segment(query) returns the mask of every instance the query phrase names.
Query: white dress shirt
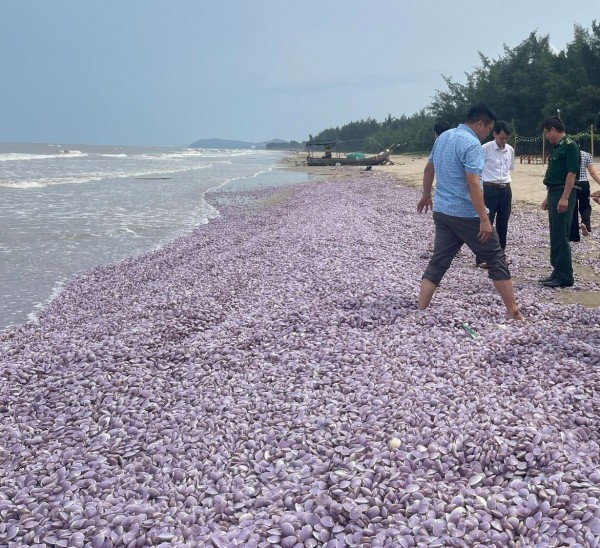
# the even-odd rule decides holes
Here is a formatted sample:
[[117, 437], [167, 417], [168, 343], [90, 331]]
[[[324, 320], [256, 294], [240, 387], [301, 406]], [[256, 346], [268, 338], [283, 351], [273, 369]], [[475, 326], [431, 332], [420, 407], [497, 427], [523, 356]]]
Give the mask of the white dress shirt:
[[495, 140], [482, 144], [485, 157], [485, 161], [482, 173], [482, 178], [483, 182], [488, 182], [500, 184], [502, 183], [506, 184], [511, 182], [511, 178], [510, 171], [514, 171], [515, 165], [515, 156], [513, 147], [507, 143], [503, 149], [499, 148]]

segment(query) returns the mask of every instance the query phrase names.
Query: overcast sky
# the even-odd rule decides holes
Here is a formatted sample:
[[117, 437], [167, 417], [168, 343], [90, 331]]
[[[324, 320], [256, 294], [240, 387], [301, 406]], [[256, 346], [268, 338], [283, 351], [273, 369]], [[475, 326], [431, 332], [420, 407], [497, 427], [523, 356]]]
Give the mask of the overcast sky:
[[0, 110], [0, 141], [170, 146], [185, 146], [197, 139], [215, 137], [257, 142], [276, 138], [302, 140], [327, 128], [370, 117], [381, 121], [387, 116], [410, 115], [427, 106], [437, 90], [445, 89], [442, 74], [464, 83], [464, 74], [480, 65], [478, 51], [495, 60], [503, 54], [503, 46], [516, 47], [534, 30], [541, 36], [549, 35], [552, 45], [560, 50], [572, 40], [575, 22], [590, 30], [593, 19], [600, 22], [599, 0], [546, 1], [506, 0], [495, 3], [467, 0], [129, 0], [0, 0]]

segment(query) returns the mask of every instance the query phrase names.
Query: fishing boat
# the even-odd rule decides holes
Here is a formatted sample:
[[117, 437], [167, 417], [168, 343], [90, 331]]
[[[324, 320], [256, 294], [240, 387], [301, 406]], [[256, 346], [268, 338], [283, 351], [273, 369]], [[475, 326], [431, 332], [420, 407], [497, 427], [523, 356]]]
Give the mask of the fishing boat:
[[[368, 156], [360, 152], [344, 153], [335, 150], [336, 145], [340, 142], [319, 142], [309, 141], [306, 145], [308, 153], [304, 164], [310, 166], [335, 166], [338, 164], [342, 166], [366, 166], [381, 165], [392, 162], [389, 159], [393, 146], [375, 155]], [[314, 146], [323, 147], [324, 151], [321, 155], [315, 155]]]

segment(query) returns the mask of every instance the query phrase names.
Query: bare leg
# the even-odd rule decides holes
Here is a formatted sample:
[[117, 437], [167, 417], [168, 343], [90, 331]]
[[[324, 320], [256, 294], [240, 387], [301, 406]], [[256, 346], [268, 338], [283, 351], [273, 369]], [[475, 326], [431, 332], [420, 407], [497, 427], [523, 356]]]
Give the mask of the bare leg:
[[426, 278], [422, 278], [421, 283], [418, 304], [418, 309], [422, 310], [426, 309], [429, 305], [435, 291], [437, 287], [434, 283]]
[[507, 319], [520, 320], [524, 319], [516, 303], [512, 281], [513, 280], [494, 280], [493, 282], [497, 291], [500, 295], [507, 311], [506, 316]]

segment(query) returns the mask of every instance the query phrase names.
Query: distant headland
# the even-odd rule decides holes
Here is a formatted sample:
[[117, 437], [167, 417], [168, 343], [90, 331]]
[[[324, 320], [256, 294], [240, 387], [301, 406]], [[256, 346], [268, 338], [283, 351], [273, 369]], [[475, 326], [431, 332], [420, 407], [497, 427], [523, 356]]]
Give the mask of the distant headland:
[[231, 140], [215, 138], [209, 139], [201, 139], [194, 142], [189, 145], [190, 148], [228, 149], [254, 149], [263, 150], [267, 149], [272, 150], [287, 150], [291, 149], [295, 150], [304, 148], [304, 144], [296, 141], [287, 141], [280, 139], [273, 139], [269, 141], [257, 142], [257, 143], [235, 140]]

